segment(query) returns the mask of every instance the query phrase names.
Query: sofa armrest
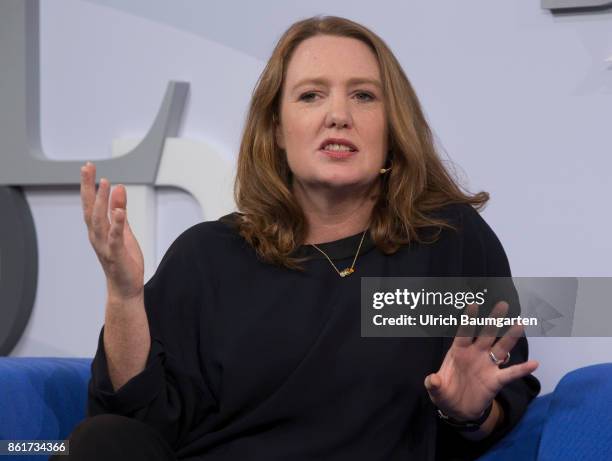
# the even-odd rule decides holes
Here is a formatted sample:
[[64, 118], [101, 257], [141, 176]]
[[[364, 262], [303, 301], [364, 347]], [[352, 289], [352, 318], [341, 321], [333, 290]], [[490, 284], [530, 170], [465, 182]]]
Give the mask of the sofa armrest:
[[552, 393], [541, 396], [534, 400], [517, 426], [478, 461], [528, 460], [557, 461], [583, 459], [595, 460], [612, 459], [612, 381], [612, 362], [584, 367], [570, 372], [561, 379]]
[[565, 375], [556, 386], [543, 432], [538, 456], [538, 460], [553, 460], [557, 461], [582, 459], [589, 460], [612, 460], [612, 363], [605, 363], [580, 368]]
[[516, 427], [495, 445], [484, 455], [477, 460], [479, 461], [500, 461], [535, 460], [537, 456], [543, 429], [548, 415], [550, 405], [554, 395], [550, 393], [538, 397], [530, 403], [525, 413]]
[[85, 417], [87, 393], [87, 385], [90, 375], [91, 358], [28, 358], [0, 357], [0, 439], [27, 439], [50, 440], [65, 439], [77, 423]]

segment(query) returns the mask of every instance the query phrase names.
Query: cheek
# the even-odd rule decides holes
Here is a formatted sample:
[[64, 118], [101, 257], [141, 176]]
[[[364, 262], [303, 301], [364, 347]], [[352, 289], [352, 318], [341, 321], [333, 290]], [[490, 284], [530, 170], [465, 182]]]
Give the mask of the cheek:
[[284, 135], [287, 153], [288, 157], [298, 158], [302, 157], [315, 148], [316, 141], [317, 137], [316, 124], [312, 123], [311, 117], [308, 117], [305, 113], [303, 117], [296, 113], [296, 116], [292, 117], [286, 121]]
[[364, 134], [368, 144], [373, 151], [384, 158], [386, 156], [388, 136], [386, 121], [381, 117], [371, 117], [364, 125], [366, 131]]
[[293, 126], [291, 127], [287, 127], [285, 131], [285, 149], [287, 161], [291, 170], [295, 172], [302, 170], [304, 166], [307, 162], [306, 141], [304, 133], [299, 129], [301, 128]]

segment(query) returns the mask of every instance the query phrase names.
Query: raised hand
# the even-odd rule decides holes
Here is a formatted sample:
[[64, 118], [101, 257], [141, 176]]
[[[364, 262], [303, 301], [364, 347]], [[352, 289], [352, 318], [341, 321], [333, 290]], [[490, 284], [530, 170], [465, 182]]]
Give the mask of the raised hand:
[[124, 185], [117, 185], [110, 194], [111, 184], [106, 178], [101, 178], [97, 192], [95, 186], [96, 168], [93, 163], [88, 162], [81, 169], [81, 183], [80, 190], [84, 219], [87, 226], [89, 239], [106, 275], [108, 295], [110, 300], [125, 301], [142, 296], [144, 285], [144, 261], [141, 249], [127, 221], [127, 195]]
[[[501, 360], [505, 359], [523, 333], [523, 325], [515, 324], [495, 343], [497, 327], [493, 326], [485, 326], [475, 341], [473, 339], [475, 326], [461, 326], [458, 331], [451, 346], [448, 351], [438, 372], [428, 375], [425, 379], [425, 386], [434, 405], [447, 415], [459, 420], [475, 420], [481, 415], [502, 388], [510, 382], [533, 372], [539, 365], [537, 361], [531, 360], [501, 369], [493, 360], [489, 352], [492, 351], [495, 358]], [[507, 312], [508, 304], [502, 301], [497, 303], [491, 313], [491, 317], [503, 317]], [[478, 307], [474, 304], [468, 307], [467, 312], [470, 317], [475, 317]]]

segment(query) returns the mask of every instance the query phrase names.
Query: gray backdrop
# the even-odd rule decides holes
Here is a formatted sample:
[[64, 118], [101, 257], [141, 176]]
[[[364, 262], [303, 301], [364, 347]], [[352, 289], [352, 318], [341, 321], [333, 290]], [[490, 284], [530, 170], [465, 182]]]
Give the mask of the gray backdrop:
[[[143, 137], [150, 126], [168, 80], [190, 81], [191, 91], [179, 136], [206, 142], [228, 159], [235, 159], [249, 95], [278, 37], [293, 21], [315, 14], [336, 14], [359, 21], [375, 30], [393, 49], [415, 87], [442, 148], [459, 166], [458, 172], [471, 190], [488, 190], [493, 197], [484, 215], [504, 245], [515, 276], [611, 276], [612, 254], [610, 200], [612, 93], [612, 64], [605, 62], [612, 54], [612, 12], [553, 15], [534, 1], [511, 2], [427, 0], [404, 2], [347, 0], [298, 2], [266, 1], [224, 2], [125, 0], [59, 0], [41, 2], [41, 131], [43, 148], [49, 157], [62, 160], [109, 159], [112, 139]], [[105, 287], [103, 274], [86, 237], [77, 187], [26, 187], [26, 194], [37, 230], [39, 250], [38, 290], [32, 317], [13, 356], [92, 356], [103, 317]], [[565, 372], [580, 366], [612, 360], [611, 338], [534, 338], [530, 340], [531, 355], [542, 363], [537, 375], [547, 392]], [[201, 220], [201, 210], [192, 197], [178, 190], [162, 189], [157, 192], [158, 259], [181, 230]]]

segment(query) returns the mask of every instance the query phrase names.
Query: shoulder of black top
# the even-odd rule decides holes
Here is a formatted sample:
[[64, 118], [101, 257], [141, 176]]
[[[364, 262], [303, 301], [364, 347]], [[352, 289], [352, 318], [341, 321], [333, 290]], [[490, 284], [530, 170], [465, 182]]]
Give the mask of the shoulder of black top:
[[237, 212], [233, 212], [228, 214], [227, 214], [219, 218], [219, 221], [224, 223], [232, 227], [236, 227], [239, 225], [240, 217], [244, 214]]

